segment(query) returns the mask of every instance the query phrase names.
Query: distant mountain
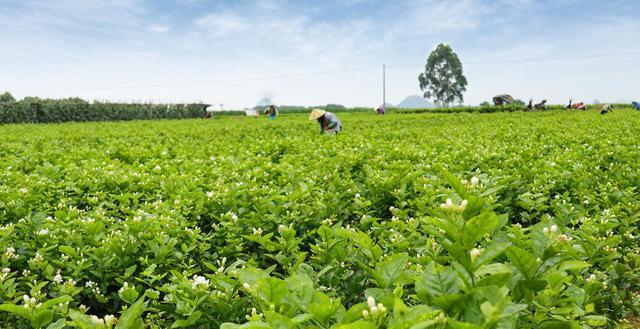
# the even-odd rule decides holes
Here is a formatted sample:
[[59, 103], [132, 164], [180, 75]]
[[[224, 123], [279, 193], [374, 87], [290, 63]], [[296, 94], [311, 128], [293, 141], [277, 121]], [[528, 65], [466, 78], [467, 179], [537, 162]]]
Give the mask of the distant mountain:
[[396, 106], [397, 108], [408, 109], [432, 108], [435, 108], [434, 104], [429, 101], [418, 95], [413, 95], [406, 98], [400, 103]]

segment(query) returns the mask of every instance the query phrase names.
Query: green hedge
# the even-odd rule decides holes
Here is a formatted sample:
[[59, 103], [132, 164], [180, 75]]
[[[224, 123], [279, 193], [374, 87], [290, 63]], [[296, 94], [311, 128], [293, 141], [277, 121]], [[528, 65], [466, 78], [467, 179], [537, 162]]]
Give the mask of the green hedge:
[[[387, 109], [391, 112], [398, 113], [462, 113], [460, 112], [469, 113], [484, 113], [507, 112], [525, 111], [527, 106], [515, 104], [508, 104], [510, 105], [496, 106], [491, 105], [487, 106], [461, 107], [438, 108], [416, 109], [401, 109], [393, 108]], [[565, 108], [560, 105], [551, 105], [547, 106], [547, 110], [559, 110]]]
[[198, 118], [203, 117], [205, 104], [138, 104], [89, 102], [76, 98], [57, 100], [33, 98], [28, 98], [15, 102], [0, 102], [0, 123], [52, 123], [78, 121], [106, 121], [164, 119], [175, 119]]

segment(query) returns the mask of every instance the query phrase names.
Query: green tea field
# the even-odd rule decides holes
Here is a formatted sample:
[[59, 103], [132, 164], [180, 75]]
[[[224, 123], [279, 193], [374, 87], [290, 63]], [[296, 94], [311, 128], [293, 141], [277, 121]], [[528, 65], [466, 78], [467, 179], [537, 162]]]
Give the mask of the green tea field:
[[595, 111], [561, 111], [476, 114], [403, 114], [337, 113], [345, 127], [338, 136], [320, 136], [317, 123], [308, 121], [306, 114], [284, 115], [276, 119], [235, 117], [183, 120], [82, 123], [0, 126], [0, 328], [168, 328], [479, 329], [551, 329], [630, 328], [640, 311], [640, 112], [626, 109], [602, 115]]

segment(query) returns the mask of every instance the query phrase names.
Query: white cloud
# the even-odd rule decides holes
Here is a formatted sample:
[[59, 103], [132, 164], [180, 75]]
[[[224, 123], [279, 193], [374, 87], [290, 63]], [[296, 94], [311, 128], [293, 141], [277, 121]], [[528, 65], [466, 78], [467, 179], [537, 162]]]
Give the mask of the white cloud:
[[171, 30], [170, 27], [169, 27], [165, 25], [152, 25], [148, 28], [153, 32], [158, 33], [165, 33], [170, 31]]
[[435, 35], [448, 32], [462, 31], [472, 29], [478, 26], [480, 19], [489, 12], [489, 9], [479, 1], [475, 0], [420, 0], [407, 3], [406, 7], [394, 21], [394, 25], [393, 29], [396, 34], [411, 35]]
[[249, 22], [239, 15], [231, 12], [222, 12], [220, 13], [213, 13], [197, 19], [194, 23], [195, 26], [205, 32], [207, 36], [218, 38], [222, 38], [227, 36], [244, 32], [249, 29]]

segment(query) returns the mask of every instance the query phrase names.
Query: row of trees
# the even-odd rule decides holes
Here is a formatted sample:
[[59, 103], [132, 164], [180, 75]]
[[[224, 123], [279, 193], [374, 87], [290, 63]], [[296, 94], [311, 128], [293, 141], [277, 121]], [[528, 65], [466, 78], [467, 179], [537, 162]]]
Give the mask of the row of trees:
[[110, 121], [129, 120], [198, 118], [204, 115], [205, 104], [132, 104], [122, 103], [90, 102], [77, 98], [73, 98], [57, 100], [28, 97], [18, 101], [9, 93], [0, 94], [0, 123], [50, 123], [80, 121]]

